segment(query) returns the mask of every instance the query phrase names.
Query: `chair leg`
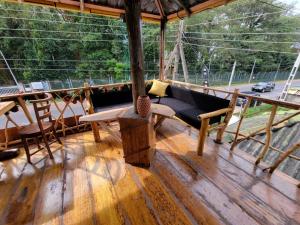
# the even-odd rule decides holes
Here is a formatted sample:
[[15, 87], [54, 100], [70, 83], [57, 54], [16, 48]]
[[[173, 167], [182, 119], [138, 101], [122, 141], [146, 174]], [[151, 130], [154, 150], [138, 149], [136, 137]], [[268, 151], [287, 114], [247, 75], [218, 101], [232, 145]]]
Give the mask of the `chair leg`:
[[39, 150], [40, 149], [41, 149], [39, 138], [40, 137], [36, 137], [35, 140]]
[[43, 132], [42, 136], [47, 150], [51, 159], [53, 159], [54, 158], [50, 149], [50, 146], [49, 146], [47, 138], [45, 134]]
[[56, 139], [59, 143], [60, 144], [62, 145], [62, 143], [60, 139], [55, 130], [54, 128], [53, 131], [53, 135], [54, 135]]
[[20, 138], [22, 139], [22, 143], [24, 147], [28, 163], [32, 164], [31, 160], [30, 159], [30, 154], [28, 144], [26, 138], [22, 138], [24, 137]]

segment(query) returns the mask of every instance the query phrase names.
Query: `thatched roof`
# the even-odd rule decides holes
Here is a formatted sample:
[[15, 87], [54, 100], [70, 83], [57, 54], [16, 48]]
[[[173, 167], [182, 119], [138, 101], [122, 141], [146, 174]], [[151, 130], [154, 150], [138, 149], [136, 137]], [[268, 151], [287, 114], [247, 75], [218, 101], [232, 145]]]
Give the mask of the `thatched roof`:
[[[234, 0], [141, 0], [142, 10], [142, 17], [144, 21], [159, 22], [163, 17], [169, 21], [174, 20], [209, 9], [226, 4]], [[48, 6], [57, 8], [62, 9], [70, 10], [79, 11], [87, 13], [98, 14], [108, 16], [118, 17], [122, 16], [125, 12], [124, 5], [124, 0], [7, 0], [13, 2], [19, 2], [29, 3]]]

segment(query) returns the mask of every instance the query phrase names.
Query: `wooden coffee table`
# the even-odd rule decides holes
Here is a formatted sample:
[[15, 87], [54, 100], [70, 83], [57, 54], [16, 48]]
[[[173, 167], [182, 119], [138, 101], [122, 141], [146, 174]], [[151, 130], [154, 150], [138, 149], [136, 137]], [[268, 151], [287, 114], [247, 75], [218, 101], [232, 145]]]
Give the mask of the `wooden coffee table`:
[[[88, 115], [82, 116], [79, 119], [80, 122], [96, 122], [100, 124], [101, 126], [107, 130], [106, 122], [115, 121], [117, 121], [120, 116], [128, 110], [132, 108], [134, 106], [130, 106], [128, 107], [124, 107], [116, 109], [100, 112]], [[166, 118], [173, 118], [175, 115], [175, 111], [166, 105], [156, 104], [152, 103], [154, 104], [151, 104], [151, 111], [152, 115], [156, 117], [155, 120], [154, 127], [155, 131], [162, 123]]]

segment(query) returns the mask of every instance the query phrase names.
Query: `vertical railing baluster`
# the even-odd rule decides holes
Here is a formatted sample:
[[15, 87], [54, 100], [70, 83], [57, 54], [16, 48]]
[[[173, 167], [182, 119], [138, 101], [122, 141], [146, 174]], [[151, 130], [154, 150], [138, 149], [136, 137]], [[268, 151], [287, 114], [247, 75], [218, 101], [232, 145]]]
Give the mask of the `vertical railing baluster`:
[[272, 131], [271, 131], [274, 119], [276, 115], [277, 107], [279, 106], [275, 105], [272, 105], [272, 109], [271, 112], [267, 125], [265, 129], [266, 133], [266, 141], [265, 145], [263, 149], [259, 155], [255, 162], [256, 165], [258, 165], [265, 155], [269, 148], [271, 142], [272, 136]]

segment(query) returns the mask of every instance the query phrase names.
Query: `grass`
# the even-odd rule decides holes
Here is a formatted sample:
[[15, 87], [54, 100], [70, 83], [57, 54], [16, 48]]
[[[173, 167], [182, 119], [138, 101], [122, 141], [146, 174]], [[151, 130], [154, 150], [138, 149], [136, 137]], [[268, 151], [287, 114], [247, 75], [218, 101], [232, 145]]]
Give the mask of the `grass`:
[[[272, 105], [266, 104], [262, 104], [262, 105], [255, 107], [249, 108], [246, 113], [245, 118], [251, 118], [258, 115], [266, 115], [270, 113], [272, 108]], [[284, 107], [278, 107], [276, 113], [277, 114], [284, 114], [290, 111], [292, 112], [295, 111]]]

